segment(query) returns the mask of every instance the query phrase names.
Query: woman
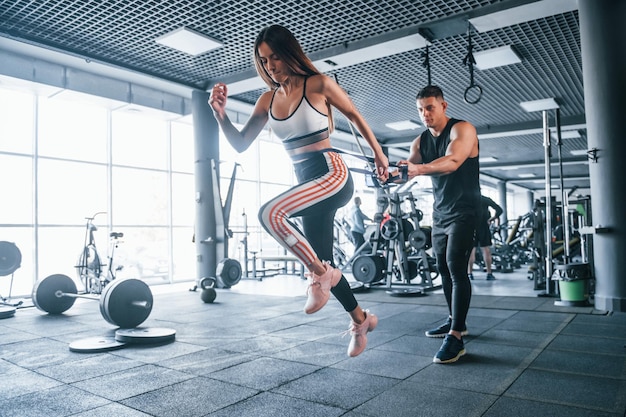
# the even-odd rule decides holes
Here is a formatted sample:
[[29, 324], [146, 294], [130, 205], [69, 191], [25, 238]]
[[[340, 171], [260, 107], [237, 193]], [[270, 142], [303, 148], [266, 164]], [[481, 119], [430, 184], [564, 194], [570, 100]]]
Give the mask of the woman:
[[[304, 309], [308, 315], [321, 309], [328, 302], [331, 291], [351, 317], [349, 356], [356, 356], [364, 350], [367, 342], [367, 333], [376, 327], [378, 318], [359, 306], [345, 277], [332, 265], [333, 253], [333, 221], [336, 210], [350, 201], [353, 190], [353, 184], [348, 168], [340, 155], [331, 149], [329, 134], [332, 129], [332, 105], [354, 124], [373, 150], [377, 174], [382, 182], [388, 179], [388, 161], [370, 128], [342, 88], [329, 77], [320, 73], [304, 53], [299, 43], [288, 29], [277, 24], [262, 29], [254, 43], [254, 61], [258, 73], [271, 89], [260, 96], [249, 119], [241, 131], [234, 127], [226, 114], [227, 86], [219, 82], [213, 87], [209, 101], [216, 119], [231, 145], [239, 152], [246, 150], [256, 138], [268, 121], [272, 130], [282, 141], [287, 152], [292, 159], [299, 184], [269, 201], [260, 209], [259, 220], [266, 231], [303, 263], [309, 271], [308, 297]], [[301, 217], [303, 232], [291, 221], [292, 217]]]

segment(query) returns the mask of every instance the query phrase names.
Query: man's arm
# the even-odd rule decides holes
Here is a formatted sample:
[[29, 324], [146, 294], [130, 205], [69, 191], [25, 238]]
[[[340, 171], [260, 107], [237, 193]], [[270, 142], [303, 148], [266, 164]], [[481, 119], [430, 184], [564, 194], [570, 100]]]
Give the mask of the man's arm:
[[451, 131], [451, 140], [445, 155], [429, 163], [423, 164], [419, 150], [420, 135], [412, 144], [410, 157], [405, 161], [399, 161], [397, 165], [408, 165], [408, 177], [412, 178], [419, 175], [428, 175], [433, 176], [446, 175], [456, 171], [469, 157], [473, 157], [478, 155], [478, 140], [474, 126], [467, 122], [462, 121], [454, 125]]

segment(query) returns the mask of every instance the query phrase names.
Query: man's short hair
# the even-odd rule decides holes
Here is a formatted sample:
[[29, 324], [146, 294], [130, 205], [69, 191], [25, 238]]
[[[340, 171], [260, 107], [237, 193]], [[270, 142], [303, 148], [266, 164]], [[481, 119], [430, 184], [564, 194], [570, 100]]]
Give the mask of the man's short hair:
[[417, 94], [416, 98], [417, 100], [432, 97], [439, 98], [443, 100], [444, 98], [443, 92], [441, 88], [437, 86], [431, 85], [430, 85], [421, 89]]

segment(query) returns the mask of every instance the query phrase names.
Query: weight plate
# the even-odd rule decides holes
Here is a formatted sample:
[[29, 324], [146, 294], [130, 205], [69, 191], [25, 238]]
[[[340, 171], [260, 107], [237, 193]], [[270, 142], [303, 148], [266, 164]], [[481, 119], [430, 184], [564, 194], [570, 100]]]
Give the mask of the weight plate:
[[229, 288], [237, 284], [241, 278], [242, 274], [241, 264], [237, 260], [229, 258], [226, 258], [219, 262], [216, 268], [216, 272], [218, 283], [220, 288]]
[[423, 290], [419, 289], [411, 288], [413, 289], [399, 289], [387, 290], [386, 293], [392, 296], [397, 297], [414, 297], [425, 296], [426, 294]]
[[411, 232], [408, 237], [409, 242], [412, 247], [417, 250], [420, 250], [426, 246], [426, 236], [422, 230], [420, 229], [416, 229]]
[[163, 344], [173, 342], [175, 339], [176, 330], [169, 328], [157, 328], [143, 327], [145, 328], [121, 329], [116, 330], [114, 338], [118, 341], [130, 344]]
[[106, 321], [121, 328], [133, 328], [144, 322], [148, 317], [151, 311], [153, 304], [153, 297], [150, 289], [148, 285], [139, 279], [130, 278], [121, 280], [114, 280], [106, 286], [100, 298], [100, 310], [102, 315]]
[[81, 339], [70, 343], [69, 348], [70, 351], [80, 353], [97, 353], [110, 351], [120, 349], [126, 346], [126, 343], [118, 341], [113, 337], [92, 337], [90, 338]]
[[65, 293], [77, 294], [77, 288], [75, 282], [68, 276], [61, 274], [55, 274], [47, 277], [37, 282], [33, 289], [32, 296], [33, 302], [37, 308], [50, 314], [60, 314], [72, 307], [75, 301], [74, 297], [58, 297], [56, 293], [59, 291]]
[[215, 289], [213, 288], [207, 288], [203, 290], [201, 294], [201, 298], [204, 303], [213, 303], [216, 298], [217, 293]]
[[10, 275], [21, 266], [21, 262], [22, 258], [21, 253], [19, 249], [14, 243], [6, 241], [0, 241], [0, 276]]
[[378, 281], [383, 278], [383, 268], [384, 262], [383, 258], [377, 255], [360, 255], [352, 262], [352, 272], [356, 280], [365, 283], [370, 283]]
[[0, 307], [0, 319], [3, 319], [13, 317], [16, 311], [16, 308], [8, 307]]

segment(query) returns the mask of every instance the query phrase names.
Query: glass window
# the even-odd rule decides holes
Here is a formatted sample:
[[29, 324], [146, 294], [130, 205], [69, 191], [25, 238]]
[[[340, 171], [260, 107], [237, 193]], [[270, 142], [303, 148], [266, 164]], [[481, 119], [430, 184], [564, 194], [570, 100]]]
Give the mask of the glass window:
[[169, 196], [168, 175], [164, 172], [131, 168], [113, 167], [112, 180], [112, 189], [111, 193], [113, 212], [113, 220], [115, 224], [132, 225], [167, 225], [169, 214]]
[[265, 182], [271, 182], [279, 184], [292, 184], [293, 170], [293, 165], [290, 158], [284, 149], [282, 144], [267, 142], [262, 142], [260, 149], [260, 178]]
[[87, 163], [45, 159], [41, 158], [39, 162], [38, 179], [39, 222], [43, 224], [81, 224], [84, 218], [100, 211], [107, 211], [108, 190], [107, 183], [107, 171], [106, 166]]
[[193, 233], [194, 231], [192, 226], [187, 228], [174, 228], [173, 233], [173, 241], [172, 245], [173, 249], [173, 281], [183, 281], [194, 280], [196, 277], [196, 256], [195, 243], [192, 242]]
[[0, 178], [6, 179], [0, 182], [0, 194], [2, 203], [0, 205], [0, 223], [32, 224], [33, 220], [32, 158], [28, 157], [4, 155], [0, 154]]
[[172, 122], [171, 125], [172, 132], [171, 137], [171, 147], [172, 169], [174, 171], [192, 173], [194, 172], [194, 140], [193, 127], [191, 124], [180, 122]]
[[107, 109], [84, 102], [64, 100], [57, 98], [39, 98], [38, 126], [38, 155], [89, 161], [100, 162], [107, 162], [107, 150], [106, 146], [107, 132]]
[[32, 154], [33, 134], [33, 122], [34, 96], [29, 93], [4, 89], [0, 89], [0, 151]]
[[114, 251], [114, 263], [122, 267], [117, 274], [117, 278], [136, 278], [144, 280], [149, 284], [169, 283], [169, 262], [168, 227], [137, 227], [115, 226], [114, 231], [125, 233], [123, 240]]
[[172, 173], [172, 211], [173, 225], [182, 226], [192, 226], [195, 218], [195, 182], [193, 174], [184, 174]]
[[168, 150], [167, 139], [168, 135], [167, 122], [138, 113], [115, 111], [112, 115], [112, 161], [114, 165], [122, 165], [161, 169], [167, 169], [167, 155]]

